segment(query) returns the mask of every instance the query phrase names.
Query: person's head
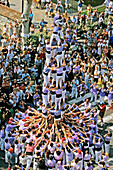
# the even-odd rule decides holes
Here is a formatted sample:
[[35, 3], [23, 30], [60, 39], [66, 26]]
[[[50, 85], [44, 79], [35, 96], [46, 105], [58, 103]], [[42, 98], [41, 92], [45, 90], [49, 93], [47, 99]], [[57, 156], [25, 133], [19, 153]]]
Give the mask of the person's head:
[[112, 134], [109, 130], [108, 134], [111, 138]]
[[[44, 22], [44, 21], [43, 17], [41, 21]], [[41, 35], [42, 35], [42, 34], [41, 33]]]
[[88, 104], [89, 103], [89, 99], [86, 99], [86, 103]]
[[32, 146], [32, 142], [30, 142], [29, 145]]
[[30, 14], [32, 14], [32, 10], [30, 10]]
[[6, 129], [4, 128], [6, 127], [2, 126], [2, 130]]

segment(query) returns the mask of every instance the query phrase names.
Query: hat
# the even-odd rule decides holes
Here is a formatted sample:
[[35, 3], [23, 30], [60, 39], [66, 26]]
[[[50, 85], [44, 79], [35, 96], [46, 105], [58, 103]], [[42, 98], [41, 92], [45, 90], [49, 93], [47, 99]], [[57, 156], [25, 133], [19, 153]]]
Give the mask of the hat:
[[46, 133], [50, 133], [49, 129], [48, 131], [47, 129]]
[[38, 128], [38, 125], [35, 125], [35, 128]]
[[60, 147], [60, 143], [59, 144], [58, 142], [57, 147]]
[[85, 81], [82, 81], [82, 83], [85, 83]]
[[42, 132], [39, 132], [39, 134], [42, 134]]
[[11, 153], [13, 153], [13, 148], [11, 147], [8, 151]]
[[28, 127], [28, 124], [24, 124], [25, 127]]
[[29, 119], [29, 116], [26, 116], [26, 119]]
[[34, 116], [34, 119], [37, 119], [38, 117], [39, 116]]
[[9, 119], [8, 124], [11, 124], [13, 122], [10, 120]]
[[66, 141], [65, 140], [65, 138], [62, 138], [62, 142]]
[[22, 121], [26, 121], [26, 119], [22, 119]]
[[52, 127], [51, 123], [50, 125], [49, 123], [49, 127]]
[[11, 170], [8, 166], [7, 170]]
[[78, 151], [79, 155], [81, 152], [81, 150], [79, 148]]

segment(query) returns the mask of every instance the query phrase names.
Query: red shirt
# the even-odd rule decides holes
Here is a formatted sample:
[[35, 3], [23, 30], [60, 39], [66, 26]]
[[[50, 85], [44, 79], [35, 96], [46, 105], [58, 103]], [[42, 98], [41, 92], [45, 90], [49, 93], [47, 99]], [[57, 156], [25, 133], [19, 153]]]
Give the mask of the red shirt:
[[20, 88], [24, 93], [26, 89], [25, 90], [25, 86], [20, 86]]
[[40, 55], [40, 59], [44, 58], [45, 60], [45, 52], [41, 52]]
[[28, 144], [27, 144], [26, 148], [26, 152], [33, 152], [34, 148], [37, 146], [37, 142], [36, 144], [31, 146]]
[[106, 110], [106, 105], [101, 105], [102, 110], [101, 108], [100, 111], [104, 113]]

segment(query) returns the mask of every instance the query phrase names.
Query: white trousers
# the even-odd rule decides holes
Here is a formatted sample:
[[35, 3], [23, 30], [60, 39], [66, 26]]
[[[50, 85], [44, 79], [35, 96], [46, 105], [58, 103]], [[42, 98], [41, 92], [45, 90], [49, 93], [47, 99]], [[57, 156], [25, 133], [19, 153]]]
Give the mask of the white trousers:
[[83, 101], [85, 101], [85, 93], [82, 97], [80, 93], [80, 99]]
[[62, 87], [62, 84], [63, 76], [56, 76], [56, 86], [57, 88], [59, 83], [60, 87]]
[[56, 78], [57, 74], [55, 73], [51, 73], [52, 81], [52, 85], [55, 80], [56, 82]]
[[64, 111], [61, 111], [61, 118], [63, 118]]
[[62, 57], [64, 60], [65, 56], [65, 51], [66, 50], [62, 51]]
[[75, 94], [75, 98], [77, 98], [78, 93], [77, 92], [77, 87], [72, 87], [72, 92], [71, 97], [73, 98]]
[[37, 161], [36, 163], [34, 158], [33, 165], [33, 170], [37, 170], [38, 166], [38, 162]]
[[81, 160], [77, 163], [80, 167], [80, 170], [84, 169], [83, 168], [83, 160]]
[[78, 5], [78, 11], [81, 12], [82, 11], [82, 7], [79, 7]]
[[46, 53], [46, 60], [47, 66], [49, 66], [51, 57], [51, 52], [50, 54]]
[[3, 152], [4, 148], [5, 142], [4, 138], [1, 138], [1, 149]]
[[48, 81], [49, 83], [48, 78], [48, 74], [47, 77], [44, 73], [43, 75], [44, 79], [44, 83], [47, 87]]
[[104, 100], [105, 97], [100, 96], [100, 103], [105, 101]]
[[27, 163], [26, 170], [29, 170], [30, 166], [31, 165], [33, 156], [28, 156]]
[[55, 108], [57, 111], [57, 108], [60, 109], [61, 103], [61, 97], [57, 98], [56, 96], [55, 104]]
[[57, 66], [60, 67], [62, 64], [62, 54], [59, 55], [59, 53], [56, 57], [57, 62]]
[[9, 163], [8, 162], [8, 152], [5, 148], [5, 162]]
[[65, 98], [66, 90], [63, 90], [62, 93], [63, 102], [65, 102]]
[[64, 39], [64, 36], [62, 30], [59, 30], [60, 37], [63, 39]]
[[5, 131], [5, 137], [7, 140], [9, 132], [7, 131]]
[[112, 100], [113, 99], [108, 99], [108, 103], [111, 107]]
[[93, 146], [88, 148], [90, 149], [89, 150], [91, 154], [92, 158], [94, 158], [94, 149], [93, 151], [94, 147]]
[[49, 96], [42, 94], [43, 103], [45, 106], [46, 108], [47, 104], [47, 97]]
[[95, 161], [97, 164], [100, 160], [101, 162], [101, 151], [95, 151]]
[[65, 79], [66, 71], [63, 71], [63, 80], [65, 83]]
[[56, 98], [56, 94], [52, 94], [51, 97], [52, 103], [55, 102]]
[[108, 153], [109, 155], [110, 145], [111, 144], [106, 144], [105, 142], [105, 153]]
[[60, 39], [58, 34], [54, 34], [54, 32], [51, 36], [50, 40], [50, 44], [52, 44], [53, 39], [55, 38], [58, 43], [59, 46], [60, 42]]
[[91, 93], [91, 103], [93, 100], [94, 99], [95, 104], [97, 101], [97, 94]]
[[53, 49], [52, 52], [52, 57], [54, 58], [55, 57], [56, 49]]

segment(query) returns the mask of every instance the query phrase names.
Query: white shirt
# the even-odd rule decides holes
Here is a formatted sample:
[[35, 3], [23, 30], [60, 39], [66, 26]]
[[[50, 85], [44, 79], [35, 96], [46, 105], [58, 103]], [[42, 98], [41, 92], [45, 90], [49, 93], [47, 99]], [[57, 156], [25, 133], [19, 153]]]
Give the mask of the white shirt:
[[109, 3], [109, 8], [112, 8], [113, 4], [113, 2], [111, 0]]
[[28, 157], [22, 157], [20, 156], [19, 158], [20, 162], [22, 165], [26, 165]]

